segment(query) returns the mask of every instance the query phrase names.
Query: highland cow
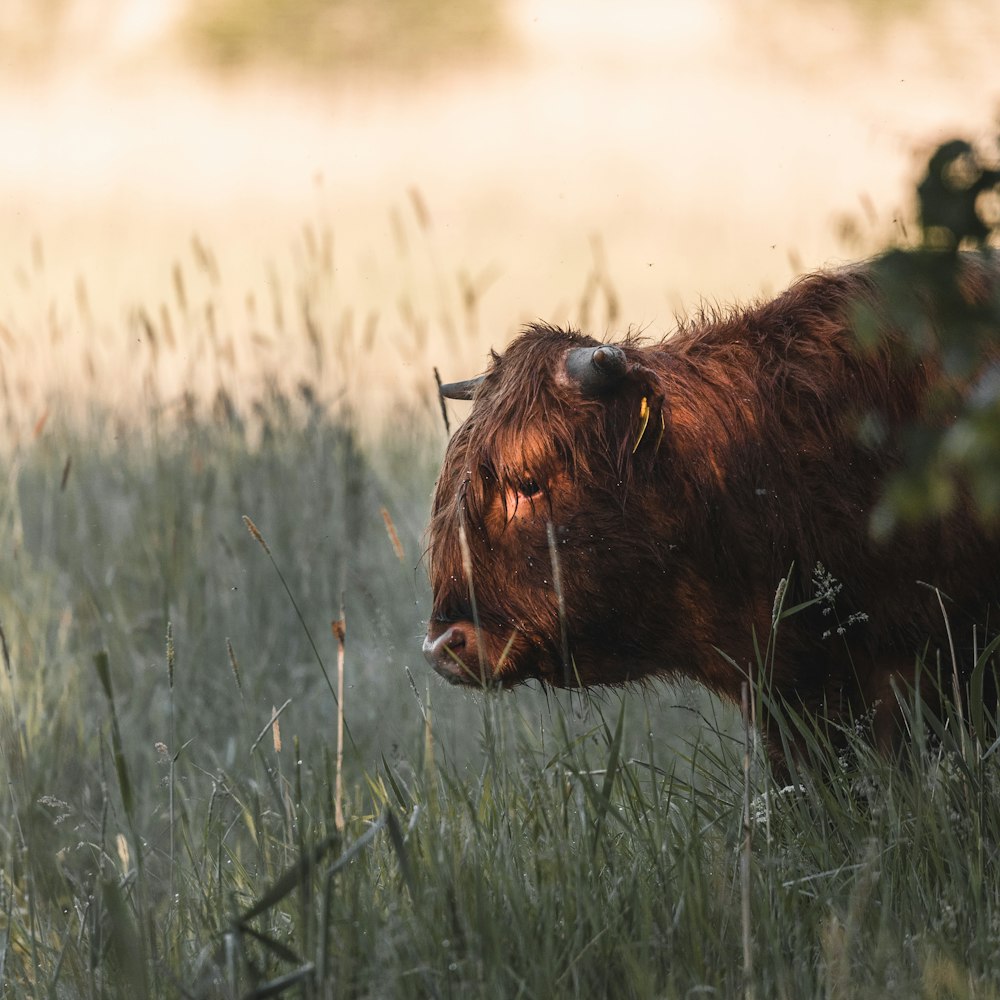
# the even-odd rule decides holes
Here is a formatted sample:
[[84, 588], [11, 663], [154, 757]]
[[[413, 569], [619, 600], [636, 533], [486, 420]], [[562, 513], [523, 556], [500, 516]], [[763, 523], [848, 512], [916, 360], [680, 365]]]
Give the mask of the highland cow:
[[[898, 694], [914, 683], [916, 655], [942, 649], [950, 673], [948, 626], [964, 645], [1000, 595], [1000, 543], [996, 532], [983, 528], [963, 492], [947, 515], [874, 539], [869, 519], [887, 476], [903, 462], [899, 433], [921, 414], [926, 396], [941, 375], [934, 362], [907, 355], [869, 263], [803, 278], [773, 301], [685, 323], [665, 341], [644, 346], [637, 337], [606, 345], [579, 333], [540, 324], [528, 327], [478, 378], [441, 387], [443, 396], [472, 401], [471, 411], [451, 439], [434, 495], [428, 554], [434, 603], [423, 651], [437, 672], [456, 684], [509, 686], [533, 677], [557, 686], [619, 685], [656, 676], [690, 678], [737, 702], [773, 629], [778, 583], [789, 580], [780, 606], [809, 605], [781, 622], [768, 682], [770, 692], [797, 710], [840, 724], [868, 715], [877, 741], [891, 746], [898, 718]], [[854, 335], [859, 309], [884, 327], [877, 345], [862, 351]], [[875, 414], [882, 432], [875, 441], [858, 435], [860, 421]], [[979, 286], [993, 282], [993, 272], [976, 264], [970, 272]], [[778, 757], [778, 736], [769, 730], [770, 750]]]

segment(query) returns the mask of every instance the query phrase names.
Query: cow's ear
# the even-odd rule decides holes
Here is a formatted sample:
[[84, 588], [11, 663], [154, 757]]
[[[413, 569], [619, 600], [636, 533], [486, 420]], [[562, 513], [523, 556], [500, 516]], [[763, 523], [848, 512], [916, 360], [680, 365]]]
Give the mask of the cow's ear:
[[623, 482], [631, 481], [635, 476], [649, 471], [656, 462], [668, 437], [668, 404], [655, 379], [643, 379], [639, 371], [636, 380], [629, 379], [623, 389], [606, 410], [609, 426], [606, 432], [610, 440], [615, 442], [615, 457], [618, 474]]
[[629, 466], [639, 455], [655, 456], [662, 445], [667, 427], [668, 407], [662, 384], [655, 373], [640, 363], [634, 362], [629, 364], [624, 378], [617, 391], [613, 417], [620, 449], [619, 456], [622, 462]]

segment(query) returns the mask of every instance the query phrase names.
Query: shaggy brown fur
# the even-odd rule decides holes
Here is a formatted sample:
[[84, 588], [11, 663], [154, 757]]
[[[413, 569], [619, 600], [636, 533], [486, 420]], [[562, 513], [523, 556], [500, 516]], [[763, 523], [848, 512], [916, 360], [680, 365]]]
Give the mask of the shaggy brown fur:
[[[618, 390], [600, 398], [584, 398], [563, 372], [568, 349], [599, 343], [589, 337], [541, 325], [529, 327], [501, 356], [495, 354], [466, 419], [450, 442], [434, 497], [429, 550], [434, 606], [424, 650], [437, 670], [454, 682], [513, 684], [534, 676], [557, 685], [620, 684], [656, 675], [690, 677], [734, 701], [755, 660], [753, 640], [768, 641], [777, 584], [795, 567], [786, 607], [815, 596], [817, 563], [842, 584], [839, 594], [781, 622], [771, 689], [795, 706], [840, 722], [873, 708], [881, 740], [892, 728], [894, 677], [913, 683], [915, 654], [927, 644], [947, 650], [943, 614], [930, 584], [947, 596], [953, 631], [964, 640], [1000, 596], [1000, 544], [961, 503], [947, 518], [898, 533], [882, 544], [871, 537], [868, 518], [887, 474], [900, 463], [894, 432], [917, 416], [937, 372], [905, 356], [891, 334], [874, 354], [860, 352], [851, 328], [858, 304], [886, 316], [866, 265], [803, 278], [773, 301], [724, 316], [701, 316], [658, 345], [625, 340], [628, 371]], [[871, 450], [857, 438], [858, 419], [869, 411], [883, 415], [888, 443]], [[561, 579], [562, 616], [554, 580], [553, 540]]]

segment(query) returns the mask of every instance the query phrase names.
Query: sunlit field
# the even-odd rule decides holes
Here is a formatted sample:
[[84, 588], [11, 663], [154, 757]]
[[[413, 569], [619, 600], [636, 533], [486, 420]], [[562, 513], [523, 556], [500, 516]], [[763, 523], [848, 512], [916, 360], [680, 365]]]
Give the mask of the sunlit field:
[[[302, 321], [302, 298], [309, 297], [316, 328], [338, 352], [358, 342], [349, 369], [325, 369], [319, 390], [331, 397], [345, 390], [373, 416], [427, 391], [430, 366], [456, 378], [478, 370], [489, 346], [501, 347], [527, 321], [575, 322], [609, 335], [633, 325], [662, 336], [681, 313], [779, 290], [803, 271], [870, 253], [905, 227], [913, 183], [929, 148], [953, 134], [981, 135], [997, 113], [996, 8], [987, 2], [950, 6], [824, 2], [811, 14], [784, 0], [741, 5], [678, 3], [661, 23], [641, 3], [610, 20], [599, 3], [517, 0], [484, 17], [485, 46], [452, 44], [408, 67], [389, 52], [363, 69], [332, 57], [326, 74], [272, 52], [242, 68], [211, 64], [212, 46], [192, 56], [188, 22], [162, 25], [166, 5], [146, 0], [95, 7], [73, 0], [74, 17], [46, 44], [13, 48], [6, 22], [0, 29], [13, 58], [0, 65], [0, 309], [7, 375], [26, 382], [33, 422], [47, 390], [80, 396], [90, 355], [103, 403], [141, 409], [149, 340], [128, 325], [143, 310], [166, 353], [172, 329], [203, 320], [210, 301], [216, 341], [234, 355], [227, 391], [240, 392], [247, 375], [295, 381], [314, 364], [307, 339], [281, 334]], [[215, 375], [181, 338], [177, 352], [157, 365], [167, 400], [185, 389], [213, 392]], [[199, 5], [233, 34], [232, 3]], [[248, 3], [244, 39], [263, 29]], [[617, 300], [607, 304], [597, 275], [613, 282]]]
[[[977, 997], [1000, 997], [1000, 803], [995, 747], [957, 738], [963, 720], [911, 720], [913, 742], [904, 768], [873, 755], [853, 733], [839, 753], [817, 737], [811, 748], [828, 780], [776, 789], [742, 713], [690, 688], [661, 685], [619, 692], [467, 694], [439, 682], [419, 654], [430, 601], [423, 558], [429, 497], [447, 438], [433, 379], [470, 377], [528, 321], [540, 318], [611, 336], [636, 328], [659, 337], [699, 307], [777, 291], [801, 272], [907, 240], [922, 155], [944, 136], [987, 129], [1000, 94], [998, 7], [971, 3], [961, 21], [930, 5], [821, 4], [812, 19], [791, 3], [683, 5], [663, 24], [642, 4], [609, 22], [599, 4], [469, 4], [469, 21], [411, 27], [432, 55], [386, 47], [360, 29], [351, 50], [315, 43], [306, 59], [266, 21], [235, 22], [237, 4], [205, 4], [201, 16], [172, 24], [155, 3], [103, 7], [69, 3], [61, 35], [0, 18], [0, 147], [0, 546], [0, 978], [5, 996]], [[334, 4], [344, 36], [355, 38], [350, 4]], [[779, 613], [761, 656], [781, 645]], [[448, 404], [452, 428], [466, 404]]]

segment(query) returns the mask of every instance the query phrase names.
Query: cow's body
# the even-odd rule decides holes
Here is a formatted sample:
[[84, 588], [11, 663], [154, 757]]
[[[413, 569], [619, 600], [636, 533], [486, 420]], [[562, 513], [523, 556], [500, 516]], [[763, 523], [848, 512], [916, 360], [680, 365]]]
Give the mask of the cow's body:
[[[590, 384], [585, 371], [597, 341], [542, 325], [530, 328], [464, 393], [475, 402], [449, 446], [434, 498], [429, 553], [434, 605], [424, 650], [437, 671], [454, 682], [513, 684], [533, 676], [558, 685], [620, 684], [656, 675], [690, 677], [735, 700], [755, 662], [754, 637], [763, 648], [772, 629], [776, 588], [794, 566], [785, 608], [823, 593], [816, 566], [838, 580], [841, 590], [780, 624], [770, 688], [794, 705], [840, 722], [870, 709], [888, 718], [894, 712], [893, 677], [912, 682], [914, 657], [926, 644], [948, 650], [938, 587], [960, 645], [971, 646], [971, 624], [1000, 599], [1000, 540], [984, 529], [961, 498], [947, 517], [874, 541], [869, 518], [886, 476], [900, 461], [895, 431], [915, 419], [937, 371], [904, 356], [890, 335], [874, 352], [860, 352], [851, 328], [859, 302], [876, 318], [884, 314], [868, 268], [862, 266], [803, 279], [778, 298], [760, 306], [691, 323], [664, 342], [646, 347], [630, 340], [598, 355]], [[861, 444], [857, 424], [866, 413], [881, 414], [882, 444]]]

